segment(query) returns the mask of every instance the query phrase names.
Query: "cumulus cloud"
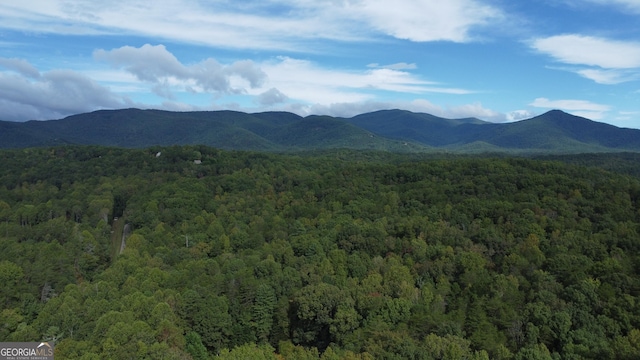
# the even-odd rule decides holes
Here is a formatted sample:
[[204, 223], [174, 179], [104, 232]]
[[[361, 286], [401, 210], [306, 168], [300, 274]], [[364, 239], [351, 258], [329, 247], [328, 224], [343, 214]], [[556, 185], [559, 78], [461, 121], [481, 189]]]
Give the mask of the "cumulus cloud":
[[4, 66], [10, 68], [16, 72], [0, 72], [0, 112], [5, 120], [17, 121], [50, 119], [63, 117], [72, 114], [106, 108], [120, 108], [134, 105], [131, 101], [125, 97], [115, 94], [105, 87], [84, 75], [71, 70], [53, 70], [41, 73], [29, 63], [23, 60], [15, 59], [1, 59], [0, 63]]
[[262, 93], [258, 96], [258, 100], [259, 104], [265, 106], [269, 106], [285, 102], [288, 100], [288, 97], [277, 89], [276, 88], [272, 88]]
[[506, 118], [507, 121], [512, 122], [531, 118], [537, 115], [533, 112], [528, 110], [515, 110], [505, 114]]
[[139, 48], [128, 46], [123, 47], [109, 51], [101, 49], [94, 51], [94, 57], [99, 60], [105, 61], [116, 67], [123, 67], [127, 71], [133, 74], [140, 80], [154, 83], [159, 82], [168, 76], [174, 76], [180, 78], [188, 77], [188, 71], [185, 66], [180, 63], [174, 55], [167, 51], [164, 45], [153, 46], [146, 44]]
[[611, 107], [607, 105], [595, 103], [589, 101], [572, 99], [552, 100], [545, 98], [536, 98], [533, 102], [529, 104], [530, 106], [549, 109], [558, 109], [566, 111], [578, 116], [580, 116], [594, 120], [599, 120], [603, 118], [608, 111], [610, 111]]
[[171, 91], [174, 87], [194, 92], [210, 92], [223, 94], [234, 93], [246, 93], [246, 87], [242, 86], [236, 87], [232, 85], [232, 78], [236, 77], [246, 81], [249, 87], [255, 88], [261, 85], [266, 78], [266, 74], [250, 60], [237, 61], [229, 65], [223, 65], [211, 58], [192, 65], [184, 65], [170, 52], [162, 45], [152, 45], [146, 44], [138, 48], [126, 46], [108, 51], [100, 49], [94, 52], [94, 58], [107, 62], [116, 68], [122, 68], [133, 75], [141, 81], [153, 84], [153, 89], [156, 94], [165, 98], [172, 99], [173, 95]]

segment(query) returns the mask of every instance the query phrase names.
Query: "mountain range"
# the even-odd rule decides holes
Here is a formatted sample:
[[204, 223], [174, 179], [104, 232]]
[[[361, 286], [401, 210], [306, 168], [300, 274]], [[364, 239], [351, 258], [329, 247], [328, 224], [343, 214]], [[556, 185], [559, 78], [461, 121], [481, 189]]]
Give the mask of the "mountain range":
[[574, 153], [585, 152], [640, 151], [640, 130], [621, 128], [554, 110], [532, 118], [510, 123], [491, 123], [474, 118], [448, 119], [424, 113], [418, 113], [402, 110], [383, 110], [345, 118], [315, 115], [304, 117], [286, 112], [247, 113], [231, 111], [174, 112], [157, 110], [123, 109], [119, 110], [103, 110], [75, 115], [58, 120], [16, 122], [0, 121], [0, 148], [19, 148], [77, 144], [140, 148], [158, 145], [187, 145], [200, 144], [225, 149], [267, 151], [286, 151], [341, 148], [380, 150], [403, 152], [447, 151], [456, 152], [493, 152]]

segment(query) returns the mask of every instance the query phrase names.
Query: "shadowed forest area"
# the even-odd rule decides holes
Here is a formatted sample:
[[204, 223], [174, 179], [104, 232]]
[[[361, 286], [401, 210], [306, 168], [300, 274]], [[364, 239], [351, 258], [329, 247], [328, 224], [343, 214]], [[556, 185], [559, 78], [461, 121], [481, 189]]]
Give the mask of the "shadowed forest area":
[[[439, 155], [405, 155], [341, 150], [292, 154], [273, 154], [220, 150], [199, 145], [126, 149], [93, 146], [66, 146], [0, 151], [0, 340], [5, 341], [53, 341], [57, 359], [640, 359], [640, 183], [634, 155], [581, 156], [541, 159]], [[114, 244], [126, 225], [130, 230], [121, 253]]]

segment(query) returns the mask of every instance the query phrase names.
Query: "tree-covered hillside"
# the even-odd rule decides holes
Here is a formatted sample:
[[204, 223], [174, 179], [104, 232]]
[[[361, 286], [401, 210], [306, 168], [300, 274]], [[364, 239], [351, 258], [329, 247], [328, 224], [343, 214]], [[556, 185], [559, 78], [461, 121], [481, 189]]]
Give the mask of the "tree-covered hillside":
[[101, 147], [65, 147], [0, 151], [0, 300], [0, 340], [5, 341], [55, 341], [57, 359], [579, 359], [640, 359], [640, 181], [635, 177], [553, 161], [525, 159], [452, 158], [438, 159], [340, 151], [304, 156], [222, 151], [202, 146], [127, 150]]

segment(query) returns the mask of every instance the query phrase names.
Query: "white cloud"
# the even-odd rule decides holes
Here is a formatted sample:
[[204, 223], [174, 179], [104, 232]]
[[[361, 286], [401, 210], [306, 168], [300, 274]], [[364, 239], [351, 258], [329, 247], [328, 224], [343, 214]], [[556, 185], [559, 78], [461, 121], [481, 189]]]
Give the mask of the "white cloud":
[[79, 0], [32, 0], [28, 2], [16, 2], [10, 5], [0, 5], [0, 27], [22, 31], [76, 35], [119, 34], [139, 35], [190, 43], [224, 47], [300, 51], [301, 47], [300, 39], [327, 39], [343, 41], [355, 41], [385, 35], [413, 41], [444, 41], [465, 42], [473, 39], [472, 31], [477, 27], [491, 25], [502, 16], [499, 10], [483, 3], [479, 0], [452, 0], [444, 1], [422, 0], [396, 0], [392, 5], [386, 0], [320, 1], [294, 0], [251, 1], [233, 2], [226, 1], [198, 2], [183, 0], [169, 0], [151, 4], [147, 1], [139, 0], [100, 2]]
[[640, 116], [640, 111], [620, 111], [612, 118], [611, 124], [620, 127], [628, 127], [633, 126], [633, 124]]
[[373, 101], [382, 93], [422, 94], [427, 93], [468, 94], [473, 92], [465, 89], [446, 87], [430, 81], [424, 80], [410, 72], [383, 68], [353, 70], [326, 68], [307, 60], [296, 59], [288, 57], [282, 57], [262, 64], [259, 66], [267, 75], [264, 88], [253, 91], [256, 95], [272, 87], [276, 88], [290, 99], [311, 104], [334, 104]]
[[604, 70], [591, 68], [592, 69], [581, 69], [575, 70], [576, 73], [599, 84], [613, 85], [625, 82], [637, 80], [640, 76], [639, 72], [625, 70], [613, 69]]
[[[110, 92], [107, 88], [102, 87], [84, 75], [67, 70], [42, 73], [41, 81], [35, 82], [15, 74], [8, 74], [13, 77], [9, 80], [0, 75], [0, 110], [5, 116], [4, 120], [52, 119], [103, 108], [112, 109], [127, 107], [156, 108], [173, 111], [187, 111], [232, 109], [240, 111], [253, 112], [272, 110], [290, 111], [303, 116], [312, 114], [348, 117], [371, 111], [400, 108], [416, 112], [424, 112], [447, 118], [475, 117], [489, 121], [502, 122], [508, 120], [504, 114], [485, 108], [479, 103], [466, 104], [448, 107], [438, 106], [425, 99], [418, 99], [410, 101], [379, 101], [372, 95], [359, 92], [355, 89], [326, 87], [315, 88], [323, 102], [313, 102], [314, 96], [297, 96], [293, 99], [277, 88], [271, 88], [256, 94], [255, 103], [256, 107], [252, 108], [232, 102], [202, 106], [180, 102], [173, 97], [156, 105], [135, 103]], [[313, 77], [334, 76], [339, 78], [341, 73], [323, 69], [314, 69], [311, 64], [306, 64], [308, 75]], [[305, 88], [304, 82], [285, 86], [296, 96], [295, 89]], [[354, 80], [360, 76], [366, 77], [364, 72], [360, 74], [352, 74]], [[15, 99], [5, 97], [10, 90], [14, 95]], [[300, 60], [282, 59], [284, 64]], [[294, 71], [291, 75], [295, 78], [302, 73]], [[127, 80], [125, 75], [120, 81]], [[29, 85], [21, 86], [24, 82]], [[252, 92], [259, 91], [253, 88]]]
[[611, 107], [607, 105], [595, 103], [589, 101], [569, 99], [561, 100], [550, 100], [546, 98], [536, 98], [533, 102], [529, 104], [530, 106], [549, 109], [558, 109], [566, 111], [578, 116], [580, 116], [594, 120], [599, 120], [603, 118], [608, 111], [610, 111]]
[[32, 65], [27, 61], [23, 59], [9, 58], [0, 58], [0, 66], [4, 67], [10, 70], [16, 71], [24, 76], [32, 78], [40, 78], [40, 72]]
[[507, 120], [504, 114], [485, 108], [479, 103], [466, 104], [449, 107], [441, 107], [425, 99], [417, 99], [410, 101], [379, 101], [373, 100], [354, 102], [340, 102], [328, 104], [320, 104], [308, 105], [297, 103], [291, 103], [280, 108], [280, 110], [293, 112], [303, 116], [314, 114], [319, 115], [327, 115], [347, 118], [364, 113], [381, 110], [396, 109], [403, 109], [420, 113], [426, 113], [445, 118], [461, 118], [474, 117], [482, 120], [494, 122], [503, 122]]
[[619, 111], [618, 114], [618, 119], [622, 119], [627, 120], [631, 119], [633, 117], [639, 117], [640, 115], [640, 111]]
[[581, 111], [577, 110], [575, 111], [570, 111], [571, 114], [589, 119], [597, 121], [599, 120], [603, 120], [605, 117], [605, 113], [597, 111]]
[[524, 110], [520, 109], [522, 110], [516, 110], [509, 112], [506, 115], [505, 113], [506, 121], [511, 122], [518, 121], [531, 118], [537, 115], [533, 112], [528, 110]]
[[594, 103], [589, 101], [581, 100], [550, 100], [546, 98], [537, 98], [529, 105], [536, 107], [556, 109], [569, 110], [577, 110], [600, 111], [608, 111], [610, 108], [610, 106], [601, 104]]
[[485, 25], [502, 17], [499, 10], [475, 0], [454, 0], [440, 1], [418, 0], [396, 0], [391, 4], [385, 0], [367, 0], [358, 2], [359, 16], [363, 16], [374, 27], [386, 34], [397, 38], [420, 42], [425, 41], [444, 41], [464, 42], [469, 41], [471, 37], [468, 32], [475, 27]]
[[560, 35], [537, 39], [532, 42], [531, 46], [536, 50], [552, 57], [558, 61], [566, 64], [596, 66], [601, 68], [610, 69], [628, 69], [640, 67], [640, 42], [634, 42], [614, 40], [603, 38], [571, 34], [566, 35]]
[[77, 70], [78, 72], [104, 86], [109, 88], [112, 92], [120, 94], [136, 94], [148, 92], [148, 85], [139, 81], [133, 74], [117, 69], [104, 69], [95, 68], [91, 69]]
[[[284, 57], [262, 64], [261, 68], [268, 76], [268, 82], [264, 85], [276, 88], [290, 98], [312, 104], [317, 103], [326, 104], [336, 102], [354, 102], [365, 101], [373, 96], [361, 90], [365, 88], [371, 88], [371, 82], [367, 83], [362, 74], [355, 71], [336, 70], [323, 68], [309, 61]], [[353, 90], [358, 87], [360, 91]]]
[[[243, 60], [223, 65], [211, 57], [192, 64], [184, 64], [162, 45], [145, 45], [138, 48], [127, 46], [111, 50], [96, 50], [93, 58], [112, 66], [111, 70], [87, 69], [83, 71], [58, 70], [41, 73], [30, 63], [19, 59], [0, 59], [0, 65], [10, 70], [0, 74], [13, 80], [5, 82], [6, 99], [40, 109], [36, 118], [50, 118], [102, 108], [117, 108], [133, 105], [124, 95], [115, 95], [114, 90], [138, 100], [138, 107], [176, 109], [211, 109], [232, 108], [242, 111], [261, 111], [277, 107], [303, 114], [311, 111], [350, 112], [346, 109], [367, 109], [383, 103], [376, 99], [429, 93], [468, 94], [469, 90], [443, 86], [437, 83], [426, 80], [407, 71], [392, 68], [413, 69], [413, 64], [401, 63], [376, 68], [340, 69], [323, 67], [314, 62], [286, 57], [275, 58], [261, 63]], [[477, 104], [436, 111], [441, 114], [495, 117], [494, 113], [483, 112]], [[185, 103], [187, 98], [194, 99], [194, 95], [200, 99], [190, 104]], [[415, 108], [417, 104], [405, 103], [399, 103]], [[29, 119], [15, 115], [12, 119]], [[60, 100], [62, 94], [71, 95]], [[148, 94], [153, 93], [161, 99]]]
[[200, 111], [213, 110], [209, 108], [205, 108], [193, 105], [175, 101], [166, 100], [162, 102], [160, 107], [162, 110], [173, 111], [178, 111], [182, 112], [187, 111]]
[[379, 68], [395, 70], [413, 70], [417, 69], [417, 65], [415, 63], [411, 63], [399, 62], [401, 63], [397, 63], [386, 65], [379, 65], [381, 64], [373, 63], [366, 66], [369, 68]]
[[584, 1], [598, 4], [608, 6], [618, 6], [622, 7], [626, 11], [630, 11], [640, 13], [640, 0], [584, 0]]
[[140, 80], [154, 83], [159, 82], [167, 76], [173, 76], [183, 78], [188, 76], [188, 70], [162, 45], [153, 46], [146, 44], [139, 48], [127, 46], [108, 51], [102, 49], [94, 51], [95, 58], [109, 63], [116, 68], [123, 67], [130, 73], [134, 75]]
[[315, 104], [311, 105], [293, 104], [289, 107], [290, 111], [294, 112], [302, 116], [315, 115], [327, 115], [337, 117], [349, 118], [359, 114], [380, 110], [393, 108], [392, 104], [387, 102], [373, 101], [363, 101], [359, 102], [345, 102], [326, 104]]
[[286, 102], [289, 98], [281, 92], [275, 88], [271, 88], [258, 96], [258, 101], [260, 105], [267, 106], [271, 106], [277, 104]]
[[612, 85], [640, 79], [640, 42], [622, 41], [603, 38], [572, 34], [560, 35], [537, 39], [531, 42], [531, 47], [540, 52], [549, 55], [557, 61], [565, 64], [572, 65], [560, 69], [572, 72], [600, 84]]
[[466, 104], [453, 107], [448, 109], [446, 113], [448, 117], [461, 118], [474, 117], [489, 121], [496, 122], [503, 122], [505, 119], [505, 115], [501, 113], [483, 107], [481, 103], [475, 102], [477, 103]]
[[266, 75], [251, 61], [247, 60], [238, 61], [228, 65], [223, 65], [211, 58], [192, 65], [184, 65], [162, 45], [154, 46], [147, 44], [139, 48], [127, 46], [108, 51], [102, 50], [97, 50], [93, 53], [95, 58], [106, 62], [117, 68], [123, 68], [141, 81], [153, 84], [153, 91], [158, 95], [165, 98], [173, 99], [172, 89], [178, 87], [180, 91], [207, 92], [224, 94], [233, 93], [246, 93], [246, 87], [235, 87], [231, 85], [231, 78], [235, 76], [246, 81], [251, 88], [259, 87], [265, 79]]
[[70, 70], [53, 70], [42, 73], [38, 72], [31, 64], [22, 60], [3, 63], [17, 64], [20, 70], [16, 73], [10, 72], [0, 72], [0, 113], [4, 120], [22, 121], [58, 118], [73, 114], [107, 108], [119, 108], [132, 106], [133, 102], [122, 96], [118, 95], [84, 75]]

